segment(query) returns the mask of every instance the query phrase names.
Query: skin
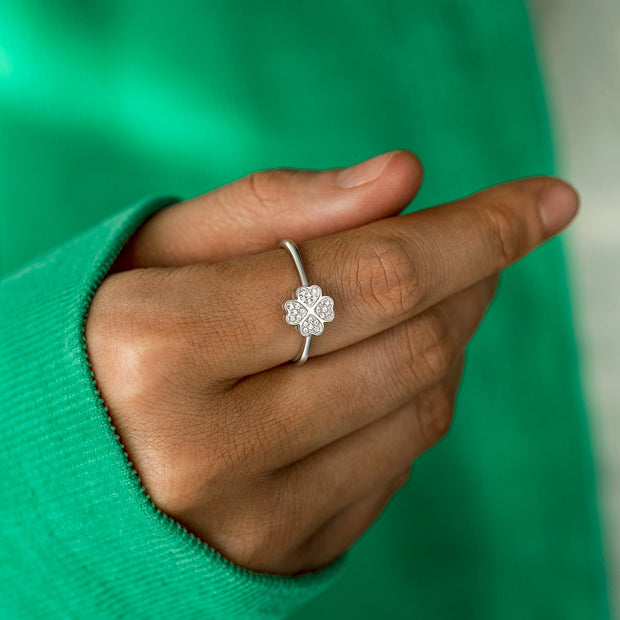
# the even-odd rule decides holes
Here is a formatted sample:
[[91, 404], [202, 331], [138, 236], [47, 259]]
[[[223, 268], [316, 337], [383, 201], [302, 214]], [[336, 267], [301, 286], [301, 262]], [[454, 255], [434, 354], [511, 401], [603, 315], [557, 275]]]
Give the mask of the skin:
[[[255, 173], [209, 193], [171, 206], [148, 219], [128, 242], [94, 296], [86, 323], [86, 340], [97, 383], [122, 442], [154, 504], [236, 564], [259, 572], [294, 574], [323, 567], [344, 552], [369, 527], [408, 478], [415, 459], [444, 436], [450, 425], [466, 348], [495, 293], [499, 272], [562, 229], [575, 215], [578, 199], [571, 186], [550, 177], [529, 178], [497, 186], [455, 202], [396, 217], [418, 192], [423, 171], [415, 155], [399, 150], [363, 163], [354, 171], [273, 170]], [[288, 364], [303, 340], [282, 318], [281, 304], [300, 283], [289, 254], [276, 246], [283, 237], [297, 241], [309, 278], [334, 299], [336, 318], [312, 344], [310, 361], [299, 367]]]

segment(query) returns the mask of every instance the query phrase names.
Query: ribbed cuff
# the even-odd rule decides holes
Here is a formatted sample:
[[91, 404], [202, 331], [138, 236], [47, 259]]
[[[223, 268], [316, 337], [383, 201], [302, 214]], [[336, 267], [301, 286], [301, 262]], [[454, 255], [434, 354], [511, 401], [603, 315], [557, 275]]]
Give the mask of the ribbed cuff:
[[86, 352], [84, 329], [88, 308], [95, 292], [125, 242], [148, 216], [178, 201], [176, 197], [148, 198], [110, 218], [0, 281], [0, 467], [3, 473], [0, 482], [0, 585], [3, 612], [10, 617], [49, 617], [250, 618], [284, 618], [332, 583], [345, 567], [348, 553], [320, 571], [289, 577], [251, 572], [230, 562], [152, 504], [121, 443], [98, 393]]

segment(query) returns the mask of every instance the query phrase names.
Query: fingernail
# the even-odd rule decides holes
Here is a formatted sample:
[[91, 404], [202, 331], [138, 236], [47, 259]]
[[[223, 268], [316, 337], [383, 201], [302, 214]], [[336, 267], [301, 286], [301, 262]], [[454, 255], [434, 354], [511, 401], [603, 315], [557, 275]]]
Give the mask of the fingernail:
[[544, 228], [550, 236], [562, 230], [573, 218], [577, 210], [579, 202], [579, 196], [572, 186], [562, 181], [558, 181], [546, 186], [542, 191], [538, 197], [538, 204]]
[[345, 169], [340, 172], [337, 179], [338, 185], [342, 188], [350, 188], [359, 186], [377, 179], [381, 174], [395, 153], [391, 152], [380, 155], [364, 161], [354, 166]]

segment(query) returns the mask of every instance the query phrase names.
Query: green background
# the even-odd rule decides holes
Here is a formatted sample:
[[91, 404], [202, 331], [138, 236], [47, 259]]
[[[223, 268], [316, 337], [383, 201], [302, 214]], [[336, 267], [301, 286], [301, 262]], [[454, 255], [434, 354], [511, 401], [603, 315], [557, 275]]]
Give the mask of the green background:
[[[426, 169], [424, 186], [412, 209], [453, 199], [495, 183], [554, 170], [548, 124], [524, 6], [515, 0], [326, 2], [163, 2], [6, 0], [0, 9], [0, 269], [6, 273], [146, 194], [196, 195], [257, 169], [281, 166], [316, 168], [348, 165], [383, 151], [404, 147], [418, 154]], [[471, 347], [453, 426], [447, 438], [417, 461], [411, 479], [353, 551], [352, 561], [342, 580], [306, 608], [297, 618], [605, 618], [608, 614], [592, 464], [580, 386], [561, 243], [556, 239], [504, 273], [497, 297]]]

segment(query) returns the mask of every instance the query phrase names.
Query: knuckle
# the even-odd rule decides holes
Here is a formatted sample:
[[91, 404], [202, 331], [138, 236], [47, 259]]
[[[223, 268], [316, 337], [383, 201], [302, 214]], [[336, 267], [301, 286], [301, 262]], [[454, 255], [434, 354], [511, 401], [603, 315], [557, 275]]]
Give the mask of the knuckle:
[[193, 511], [204, 496], [203, 479], [202, 472], [198, 470], [195, 461], [190, 455], [189, 447], [185, 441], [158, 438], [156, 441], [150, 441], [148, 457], [143, 459], [146, 464], [141, 470], [141, 479], [151, 499], [159, 509], [172, 515], [180, 517]]
[[248, 510], [244, 516], [236, 520], [234, 530], [227, 535], [226, 554], [238, 564], [247, 568], [258, 569], [264, 567], [274, 553], [274, 549], [281, 545], [275, 533], [280, 528], [275, 524], [281, 522], [269, 509], [262, 510]]
[[[166, 484], [160, 482], [156, 504], [162, 510], [186, 524], [198, 526], [199, 534], [205, 526], [210, 529], [213, 525], [213, 510], [217, 510], [217, 529], [210, 532], [209, 542], [222, 554], [237, 564], [253, 570], [273, 572], [282, 567], [282, 557], [295, 546], [299, 536], [298, 529], [291, 521], [290, 514], [284, 511], [284, 494], [275, 487], [266, 485], [264, 479], [244, 473], [242, 479], [238, 475], [232, 475], [220, 466], [215, 466], [212, 472], [206, 474], [205, 469], [212, 466], [212, 462], [202, 463], [195, 462], [184, 468], [176, 467], [168, 477]], [[204, 517], [208, 512], [211, 516], [209, 520]]]
[[243, 178], [240, 184], [241, 202], [246, 204], [254, 212], [257, 207], [262, 210], [271, 215], [277, 215], [283, 208], [282, 196], [290, 185], [295, 174], [294, 170], [283, 168], [278, 169], [253, 172]]
[[351, 275], [354, 287], [363, 306], [386, 318], [403, 315], [412, 308], [420, 297], [421, 280], [419, 268], [412, 256], [400, 239], [372, 233], [355, 245], [355, 255], [352, 262], [353, 268]]
[[[207, 265], [197, 264], [185, 266], [174, 275], [165, 294], [166, 302], [151, 318], [151, 332], [157, 334], [168, 343], [171, 350], [177, 350], [172, 359], [179, 371], [186, 372], [191, 385], [196, 385], [197, 378], [217, 378], [231, 371], [231, 360], [236, 359], [230, 354], [242, 348], [252, 347], [256, 345], [255, 313], [239, 311], [238, 291], [229, 288], [231, 266], [227, 262]], [[196, 282], [200, 282], [204, 289], [209, 291], [208, 297], [196, 293]], [[154, 287], [161, 296], [161, 288]]]
[[395, 361], [396, 370], [393, 376], [407, 386], [411, 386], [412, 376], [417, 387], [432, 385], [441, 380], [449, 369], [456, 352], [456, 346], [449, 318], [440, 306], [436, 306], [417, 317], [406, 322], [403, 326], [403, 334], [399, 336], [399, 347], [389, 347], [394, 350], [400, 350], [400, 358]]
[[113, 385], [109, 395], [115, 402], [120, 402], [126, 405], [147, 400], [150, 394], [160, 394], [165, 390], [182, 391], [187, 387], [184, 379], [193, 380], [188, 376], [187, 355], [184, 347], [180, 346], [176, 336], [181, 318], [169, 303], [165, 279], [150, 270], [137, 270], [136, 272], [117, 274], [104, 282], [101, 288], [103, 304], [99, 304], [97, 294], [89, 312], [94, 327], [87, 336], [88, 347], [95, 370], [106, 374], [97, 378]]
[[493, 256], [498, 256], [502, 267], [514, 262], [528, 250], [528, 236], [526, 227], [521, 217], [515, 217], [514, 205], [522, 199], [521, 194], [515, 190], [499, 189], [493, 193], [489, 207], [484, 211], [487, 229], [492, 246]]
[[431, 384], [441, 379], [446, 373], [454, 357], [456, 347], [451, 318], [440, 304], [425, 313], [421, 326], [424, 336], [419, 359], [422, 371], [425, 375], [426, 383]]
[[193, 415], [188, 415], [188, 409], [184, 408], [183, 415], [173, 420], [174, 412], [171, 407], [170, 414], [165, 416], [159, 427], [145, 435], [142, 443], [141, 468], [143, 482], [151, 497], [158, 507], [175, 516], [194, 514], [198, 507], [214, 498], [225, 497], [229, 488], [234, 487], [239, 471], [238, 464], [234, 462], [234, 456], [224, 449], [223, 444], [232, 451], [235, 443], [219, 430], [210, 429], [204, 420], [203, 409], [194, 411]]
[[217, 350], [211, 343], [218, 340], [222, 332], [213, 328], [209, 321], [204, 320], [188, 294], [186, 282], [179, 281], [187, 275], [180, 271], [172, 271], [159, 278], [149, 286], [150, 291], [144, 297], [144, 302], [139, 313], [139, 324], [140, 338], [135, 342], [149, 353], [144, 365], [145, 369], [158, 374], [165, 384], [176, 383], [179, 389], [192, 393], [197, 381], [213, 372], [214, 356], [208, 354]]
[[428, 397], [423, 399], [418, 410], [418, 422], [420, 434], [424, 444], [428, 447], [432, 446], [444, 437], [449, 430], [453, 419], [454, 396], [454, 391], [446, 385], [440, 384], [433, 389]]
[[292, 513], [283, 509], [287, 493], [278, 486], [273, 487], [261, 488], [260, 495], [250, 491], [245, 495], [249, 496], [236, 511], [236, 516], [227, 533], [226, 552], [237, 563], [248, 568], [266, 571], [284, 568], [283, 558], [299, 545], [300, 534], [299, 519]]

